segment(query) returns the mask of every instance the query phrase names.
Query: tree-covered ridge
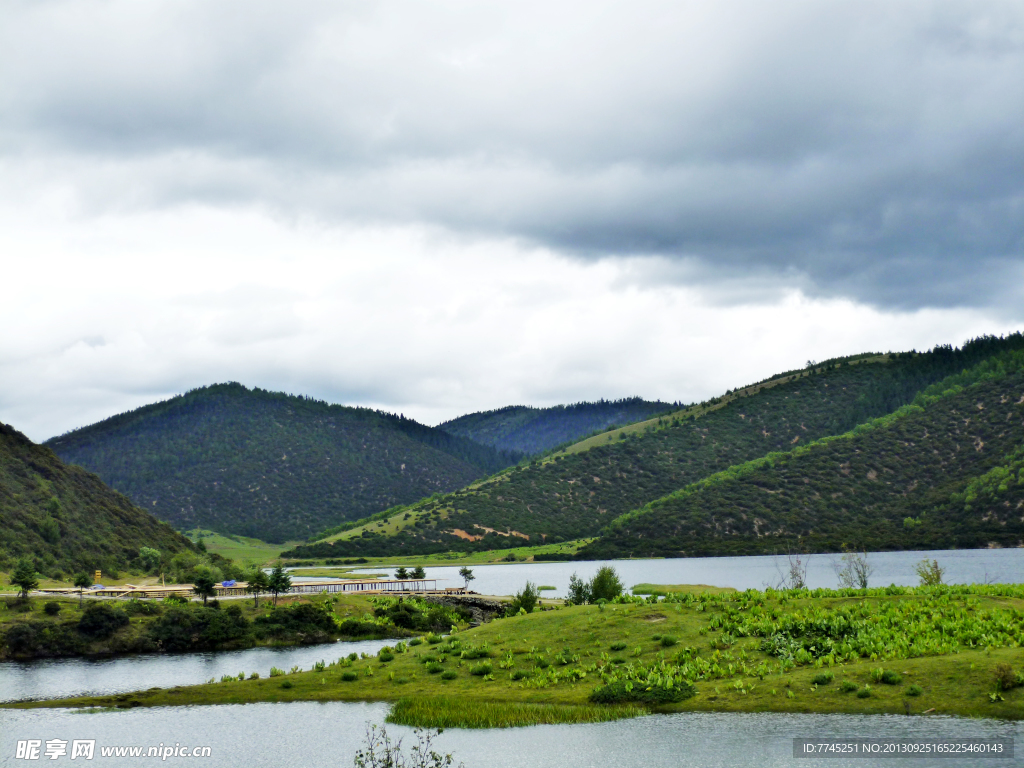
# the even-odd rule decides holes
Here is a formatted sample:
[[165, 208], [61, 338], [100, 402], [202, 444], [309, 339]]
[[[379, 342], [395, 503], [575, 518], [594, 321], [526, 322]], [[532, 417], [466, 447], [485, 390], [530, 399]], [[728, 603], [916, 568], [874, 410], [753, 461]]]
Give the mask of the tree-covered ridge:
[[699, 481], [613, 521], [597, 541], [582, 550], [581, 556], [594, 557], [753, 554], [783, 551], [837, 551], [844, 548], [887, 549], [1016, 546], [1024, 545], [1024, 494], [1020, 493], [1020, 474], [1024, 456], [1024, 351], [1006, 353], [924, 391], [912, 404], [840, 436], [826, 438], [805, 447], [751, 461]]
[[785, 451], [819, 438], [843, 433], [872, 418], [887, 414], [912, 400], [925, 387], [1003, 350], [1024, 348], [1024, 337], [1018, 334], [1005, 339], [985, 338], [969, 342], [959, 349], [943, 346], [922, 354], [910, 353], [854, 360], [833, 360], [776, 383], [742, 390], [744, 395], [723, 403], [709, 403], [697, 411], [660, 418], [646, 430], [625, 434], [583, 452], [568, 452], [504, 472], [487, 481], [451, 494], [443, 494], [398, 511], [388, 520], [378, 520], [343, 533], [336, 541], [297, 548], [288, 554], [299, 557], [334, 557], [504, 548], [524, 543], [558, 542], [593, 535], [615, 518], [709, 475], [772, 452]]
[[525, 406], [510, 406], [490, 411], [468, 414], [440, 424], [438, 428], [446, 432], [500, 449], [518, 451], [528, 455], [536, 455], [566, 443], [605, 429], [647, 419], [677, 409], [679, 404], [646, 401], [638, 397], [612, 401], [583, 402], [546, 408], [537, 408]]
[[0, 569], [7, 570], [20, 557], [31, 557], [36, 571], [51, 576], [98, 569], [108, 572], [123, 569], [138, 558], [143, 546], [169, 553], [191, 550], [193, 545], [169, 526], [134, 505], [124, 496], [109, 488], [96, 476], [78, 467], [64, 465], [51, 450], [34, 444], [18, 431], [0, 423]]
[[366, 409], [331, 405], [311, 399], [253, 389], [232, 383], [207, 387], [123, 414], [46, 442], [65, 460], [86, 467], [154, 514], [181, 529], [199, 527], [278, 542], [308, 536], [340, 520], [360, 518], [388, 507], [463, 486], [476, 478], [514, 462], [520, 456], [506, 454], [401, 417]]

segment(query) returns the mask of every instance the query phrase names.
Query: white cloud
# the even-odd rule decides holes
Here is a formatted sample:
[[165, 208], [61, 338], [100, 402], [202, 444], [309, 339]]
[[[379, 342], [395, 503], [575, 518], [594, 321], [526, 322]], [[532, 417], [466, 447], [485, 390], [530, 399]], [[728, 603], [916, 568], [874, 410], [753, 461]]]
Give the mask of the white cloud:
[[227, 380], [397, 410], [433, 422], [481, 408], [627, 396], [693, 401], [813, 359], [873, 349], [921, 348], [1020, 327], [1024, 294], [1024, 10], [1006, 3], [741, 2], [437, 4], [53, 0], [5, 3], [0, 28], [0, 258], [5, 290], [0, 309], [0, 416], [38, 439], [195, 386]]
[[56, 207], [22, 208], [0, 220], [0, 251], [11, 256], [4, 270], [18, 290], [0, 306], [0, 322], [11, 331], [0, 338], [0, 417], [38, 440], [192, 387], [228, 380], [315, 396], [334, 402], [379, 406], [433, 423], [471, 411], [515, 403], [546, 404], [631, 395], [692, 402], [815, 359], [868, 350], [920, 348], [1011, 328], [980, 311], [967, 309], [884, 312], [845, 300], [823, 300], [781, 290], [740, 303], [709, 302], [704, 292], [678, 281], [651, 280], [649, 259], [580, 261], [506, 240], [472, 239], [421, 228], [325, 228], [317, 224], [281, 222], [253, 209], [190, 208], [76, 220]]

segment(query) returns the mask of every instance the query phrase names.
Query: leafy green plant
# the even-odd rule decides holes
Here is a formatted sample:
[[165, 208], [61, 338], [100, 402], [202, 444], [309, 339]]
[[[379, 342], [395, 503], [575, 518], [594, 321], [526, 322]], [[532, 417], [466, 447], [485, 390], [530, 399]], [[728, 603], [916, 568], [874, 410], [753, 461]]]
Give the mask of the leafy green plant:
[[341, 674], [341, 679], [346, 682], [355, 682], [358, 678], [358, 674], [352, 671], [346, 671]]
[[613, 643], [608, 647], [613, 651], [619, 651], [623, 650], [627, 648], [627, 643], [618, 641]]
[[849, 680], [843, 680], [840, 686], [840, 690], [844, 693], [850, 693], [858, 690], [857, 684]]
[[858, 690], [856, 694], [857, 698], [867, 698], [871, 697], [872, 693], [869, 685], [865, 685], [864, 687]]
[[442, 673], [445, 669], [443, 665], [437, 662], [429, 662], [425, 666], [426, 671], [430, 674], [438, 674]]
[[916, 684], [911, 684], [913, 685], [909, 686], [906, 692], [907, 695], [913, 697], [917, 697], [923, 694], [923, 690], [922, 687]]
[[1005, 663], [999, 663], [993, 670], [996, 686], [998, 690], [1006, 691], [1024, 685], [1024, 673], [1015, 672], [1009, 664]]
[[830, 671], [826, 671], [816, 674], [812, 679], [812, 683], [815, 685], [827, 685], [833, 682], [834, 678], [834, 673]]
[[441, 674], [441, 679], [446, 680], [452, 680], [457, 678], [457, 673], [453, 670], [447, 670]]
[[672, 647], [678, 643], [678, 639], [673, 636], [666, 635], [660, 638], [660, 645], [663, 647]]
[[483, 676], [491, 674], [493, 671], [493, 665], [489, 662], [484, 662], [470, 668], [470, 674], [476, 676]]

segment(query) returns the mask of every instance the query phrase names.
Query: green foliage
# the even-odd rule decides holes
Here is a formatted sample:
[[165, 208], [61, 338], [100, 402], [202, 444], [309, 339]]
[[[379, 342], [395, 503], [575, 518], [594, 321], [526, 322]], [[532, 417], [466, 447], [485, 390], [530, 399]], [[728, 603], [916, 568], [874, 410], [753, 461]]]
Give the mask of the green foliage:
[[925, 559], [915, 565], [915, 572], [919, 575], [921, 586], [929, 586], [942, 585], [944, 570], [935, 559], [931, 560]]
[[196, 578], [193, 585], [193, 592], [202, 599], [205, 606], [208, 598], [215, 596], [216, 592], [214, 580], [207, 575], [201, 575]]
[[161, 555], [159, 550], [149, 547], [144, 546], [140, 548], [139, 556], [142, 566], [146, 572], [153, 573], [159, 569], [161, 562]]
[[509, 406], [495, 410], [465, 415], [439, 425], [439, 429], [501, 450], [516, 451], [529, 455], [539, 454], [561, 445], [610, 428], [645, 420], [678, 408], [678, 403], [650, 402], [635, 397], [616, 401], [584, 402], [541, 409], [522, 406]]
[[20, 558], [10, 576], [10, 583], [20, 589], [21, 597], [26, 598], [29, 592], [35, 589], [40, 585], [32, 561], [28, 558]]
[[[402, 739], [392, 741], [385, 727], [367, 724], [364, 747], [356, 753], [354, 760], [354, 768], [448, 768], [454, 765], [454, 758], [450, 753], [442, 755], [433, 750], [432, 741], [440, 731], [423, 731], [419, 728], [415, 729], [413, 735], [416, 741], [407, 754], [402, 747]], [[462, 768], [461, 762], [457, 768]]]
[[591, 601], [602, 600], [613, 600], [621, 595], [623, 591], [623, 586], [616, 570], [610, 566], [601, 566], [591, 581], [589, 587]]
[[912, 697], [917, 697], [923, 694], [923, 688], [916, 684], [912, 684], [914, 685], [909, 686], [906, 692], [906, 695]]
[[459, 569], [459, 576], [464, 579], [465, 586], [467, 590], [470, 582], [475, 579], [473, 572], [470, 568], [464, 566]]
[[47, 574], [102, 571], [106, 574], [134, 566], [143, 569], [135, 554], [144, 546], [154, 546], [170, 553], [193, 549], [191, 543], [148, 513], [132, 505], [128, 499], [104, 485], [97, 477], [78, 467], [65, 465], [50, 450], [34, 444], [8, 425], [0, 424], [0, 561], [29, 558], [32, 571]]
[[1000, 663], [994, 668], [993, 673], [997, 689], [1003, 691], [1007, 691], [1017, 687], [1024, 686], [1024, 673], [1015, 671], [1008, 663]]
[[485, 701], [443, 697], [426, 697], [414, 699], [403, 699], [396, 703], [388, 717], [389, 722], [413, 726], [444, 728], [496, 728], [519, 727], [542, 724], [565, 724], [602, 722], [647, 714], [645, 709], [635, 706], [610, 706], [562, 705]]
[[[350, 408], [234, 384], [218, 384], [131, 411], [47, 441], [46, 445], [66, 461], [89, 469], [145, 509], [181, 528], [199, 527], [276, 542], [307, 537], [345, 518], [355, 519], [444, 490], [452, 490], [490, 472], [515, 463], [519, 458], [401, 417], [362, 408]], [[147, 545], [167, 550], [155, 541]]]
[[[374, 615], [402, 629], [421, 632], [438, 631], [446, 631], [453, 625], [466, 620], [470, 615], [463, 609], [442, 605], [415, 598], [399, 598], [383, 596], [371, 599], [374, 605]], [[434, 642], [435, 635], [428, 635], [428, 642]]]
[[527, 613], [531, 613], [537, 605], [539, 600], [539, 592], [533, 582], [527, 581], [523, 589], [516, 594], [506, 610], [506, 615], [515, 615], [522, 611]]
[[827, 671], [816, 674], [812, 679], [812, 684], [821, 686], [831, 684], [834, 679], [834, 673], [830, 671]]
[[44, 611], [47, 615], [51, 616], [55, 616], [59, 614], [61, 610], [61, 604], [55, 601], [49, 601], [44, 604]]
[[124, 611], [105, 603], [95, 603], [85, 609], [77, 625], [78, 632], [87, 638], [96, 640], [108, 638], [121, 628], [129, 624], [129, 617]]
[[447, 670], [440, 675], [442, 680], [453, 680], [458, 677], [457, 673], [453, 670]]
[[292, 579], [284, 569], [282, 565], [279, 561], [274, 567], [268, 578], [267, 585], [267, 589], [274, 595], [275, 605], [279, 594], [288, 592], [291, 587]]
[[493, 665], [489, 662], [483, 662], [483, 663], [473, 666], [469, 670], [471, 675], [476, 676], [483, 676], [491, 674], [493, 671]]
[[849, 680], [843, 680], [840, 686], [840, 690], [844, 693], [850, 693], [856, 691], [858, 688], [857, 684]]

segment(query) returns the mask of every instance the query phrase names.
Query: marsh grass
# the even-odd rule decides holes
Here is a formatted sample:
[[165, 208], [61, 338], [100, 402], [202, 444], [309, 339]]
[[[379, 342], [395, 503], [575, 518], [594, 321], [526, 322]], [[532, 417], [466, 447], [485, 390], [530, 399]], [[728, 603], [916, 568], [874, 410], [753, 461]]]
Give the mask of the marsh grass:
[[648, 711], [642, 707], [634, 705], [600, 706], [487, 701], [434, 697], [430, 698], [402, 699], [396, 703], [387, 718], [387, 722], [410, 726], [430, 728], [495, 728], [518, 727], [542, 724], [567, 724], [594, 723], [646, 715]]

